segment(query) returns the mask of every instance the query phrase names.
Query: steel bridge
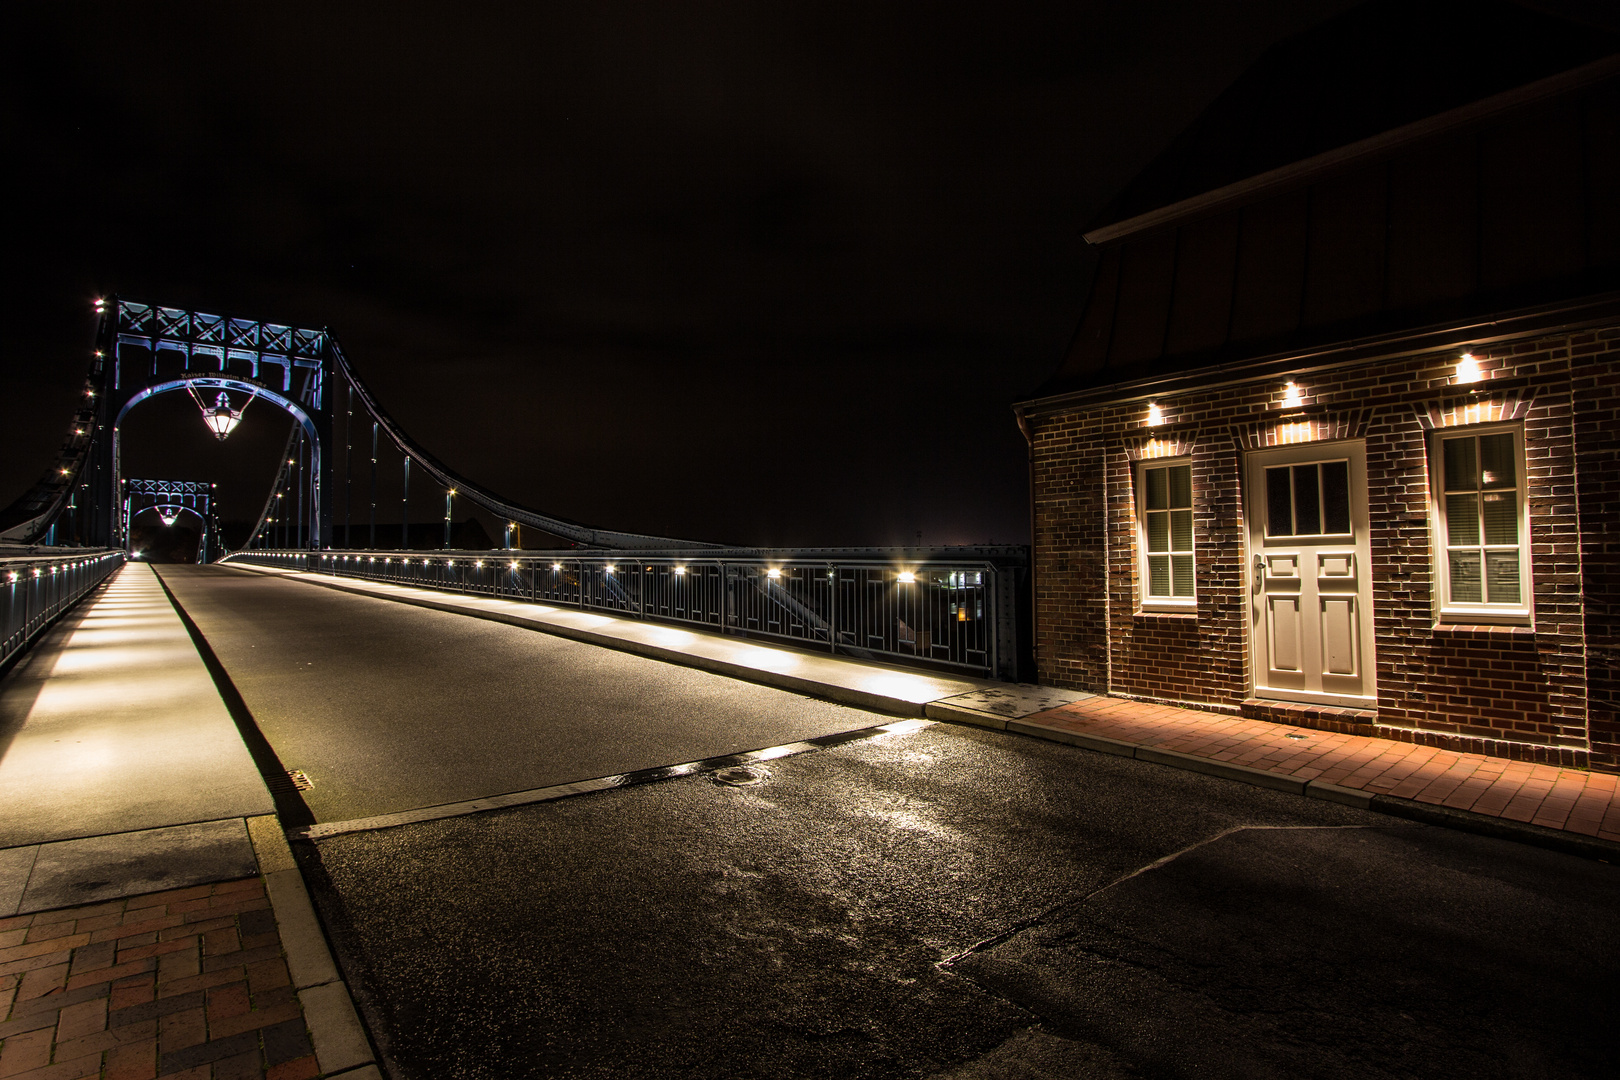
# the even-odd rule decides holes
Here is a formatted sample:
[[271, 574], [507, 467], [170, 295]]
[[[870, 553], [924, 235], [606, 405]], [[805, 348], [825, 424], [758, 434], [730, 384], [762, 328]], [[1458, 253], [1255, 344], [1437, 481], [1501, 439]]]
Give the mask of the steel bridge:
[[[247, 543], [226, 560], [553, 604], [769, 640], [833, 654], [1015, 679], [1029, 635], [1022, 633], [1028, 552], [1015, 547], [754, 549], [601, 528], [517, 504], [451, 469], [403, 431], [364, 382], [331, 331], [115, 298], [96, 301], [94, 345], [85, 384], [65, 437], [43, 477], [0, 515], [0, 549], [49, 558], [52, 549], [72, 548], [95, 554], [94, 568], [117, 565], [102, 553], [128, 554], [133, 518], [153, 509], [169, 524], [182, 512], [204, 520], [203, 562], [219, 547], [212, 483], [127, 477], [122, 473], [122, 429], [131, 411], [160, 394], [189, 393], [218, 437], [225, 438], [255, 402], [281, 410], [293, 419], [286, 446]], [[483, 552], [449, 551], [458, 499], [502, 522], [503, 548]], [[410, 504], [413, 473], [420, 497], [444, 498], [444, 550], [411, 551]], [[378, 524], [379, 470], [385, 457], [398, 464], [401, 502], [398, 547]], [[555, 539], [556, 548], [525, 551], [516, 539], [524, 528]], [[362, 483], [355, 483], [357, 444]]]

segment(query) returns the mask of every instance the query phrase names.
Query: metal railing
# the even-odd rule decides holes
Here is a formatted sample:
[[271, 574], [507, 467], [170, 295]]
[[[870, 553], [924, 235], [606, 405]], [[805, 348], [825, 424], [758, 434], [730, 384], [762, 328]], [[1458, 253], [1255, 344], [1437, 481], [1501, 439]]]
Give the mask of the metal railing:
[[910, 552], [892, 549], [650, 552], [396, 551], [240, 551], [227, 557], [230, 561], [570, 607], [779, 642], [840, 655], [1013, 679], [1018, 675], [1018, 581], [1025, 572], [1026, 556], [1020, 548], [973, 548]]
[[57, 617], [124, 563], [125, 556], [122, 550], [67, 548], [42, 548], [25, 555], [0, 555], [0, 622], [5, 632], [0, 650], [0, 670], [10, 664]]

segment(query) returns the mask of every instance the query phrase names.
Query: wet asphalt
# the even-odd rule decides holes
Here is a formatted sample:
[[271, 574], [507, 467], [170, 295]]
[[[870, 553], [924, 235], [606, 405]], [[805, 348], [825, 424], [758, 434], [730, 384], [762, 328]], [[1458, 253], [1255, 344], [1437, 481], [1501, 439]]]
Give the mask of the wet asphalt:
[[[1620, 969], [1620, 872], [1617, 867], [1004, 733], [938, 725], [772, 761], [745, 787], [702, 775], [296, 845], [301, 865], [362, 1013], [395, 1078], [646, 1077], [924, 1077], [966, 1080], [1054, 1077], [1612, 1077], [1613, 972]], [[390, 688], [395, 702], [438, 702], [451, 669], [387, 654], [430, 630], [464, 657], [490, 645], [484, 631], [544, 635], [284, 582], [240, 590], [164, 570], [253, 708], [276, 703], [267, 734], [282, 756], [290, 738], [331, 754], [296, 758], [360, 791], [402, 788], [401, 802], [442, 791], [419, 756], [368, 744], [402, 738], [384, 710], [345, 715]], [[543, 700], [571, 700], [576, 711], [523, 729], [518, 706], [463, 710], [460, 743], [509, 748], [518, 735], [556, 746], [548, 758], [596, 775], [698, 757], [698, 745], [735, 749], [736, 734], [814, 727], [782, 704], [747, 727], [750, 707], [718, 688], [697, 700], [737, 704], [709, 740], [701, 720], [658, 734], [592, 722], [622, 697], [617, 678], [590, 683], [593, 660], [545, 661], [517, 681]], [[263, 633], [322, 625], [310, 649], [346, 677], [310, 678], [297, 648], [262, 653]], [[631, 688], [659, 698], [697, 674], [657, 664]], [[461, 693], [499, 705], [500, 664]], [[478, 754], [452, 759], [456, 785], [478, 787]], [[297, 718], [309, 714], [336, 731], [319, 743]], [[374, 804], [345, 793], [323, 815]], [[886, 719], [843, 709], [846, 730]], [[344, 678], [366, 680], [368, 694], [343, 697]], [[681, 755], [647, 762], [665, 744]]]

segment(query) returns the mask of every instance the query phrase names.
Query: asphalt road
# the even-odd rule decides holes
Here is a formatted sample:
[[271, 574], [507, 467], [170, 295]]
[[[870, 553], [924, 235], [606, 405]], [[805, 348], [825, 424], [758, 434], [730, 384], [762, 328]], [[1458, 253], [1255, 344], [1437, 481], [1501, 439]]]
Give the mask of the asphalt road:
[[889, 722], [888, 717], [502, 624], [352, 594], [226, 567], [164, 565], [159, 573], [205, 637], [286, 770], [302, 770], [315, 784], [301, 794], [317, 822], [344, 821], [728, 754]]
[[[396, 1079], [529, 1077], [898, 1078], [1013, 1080], [1059, 1077], [1612, 1077], [1620, 872], [1616, 867], [1004, 733], [937, 725], [772, 761], [745, 787], [689, 776], [493, 812], [331, 837], [296, 850], [351, 987]], [[229, 571], [165, 567], [164, 576], [199, 625], [282, 760], [316, 776], [307, 800], [320, 820], [341, 820], [782, 743], [889, 719], [487, 622]]]
[[300, 853], [370, 1023], [400, 1077], [1011, 1078], [1070, 1077], [1612, 1077], [1610, 1030], [1619, 947], [1620, 871], [1610, 866], [1022, 737], [940, 725], [771, 763], [766, 781], [740, 789], [695, 776], [512, 810], [333, 838]]

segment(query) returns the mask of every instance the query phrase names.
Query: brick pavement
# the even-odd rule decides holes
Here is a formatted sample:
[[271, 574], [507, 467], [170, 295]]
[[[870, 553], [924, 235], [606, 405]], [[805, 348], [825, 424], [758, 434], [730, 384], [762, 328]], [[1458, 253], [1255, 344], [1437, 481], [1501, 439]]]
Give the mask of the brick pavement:
[[1341, 786], [1620, 842], [1620, 776], [1434, 748], [1382, 738], [1342, 734], [1118, 698], [1094, 697], [1024, 718], [1024, 723], [1134, 743]]
[[0, 1072], [2, 1080], [309, 1080], [319, 1073], [262, 879], [253, 877], [77, 907], [0, 919]]

